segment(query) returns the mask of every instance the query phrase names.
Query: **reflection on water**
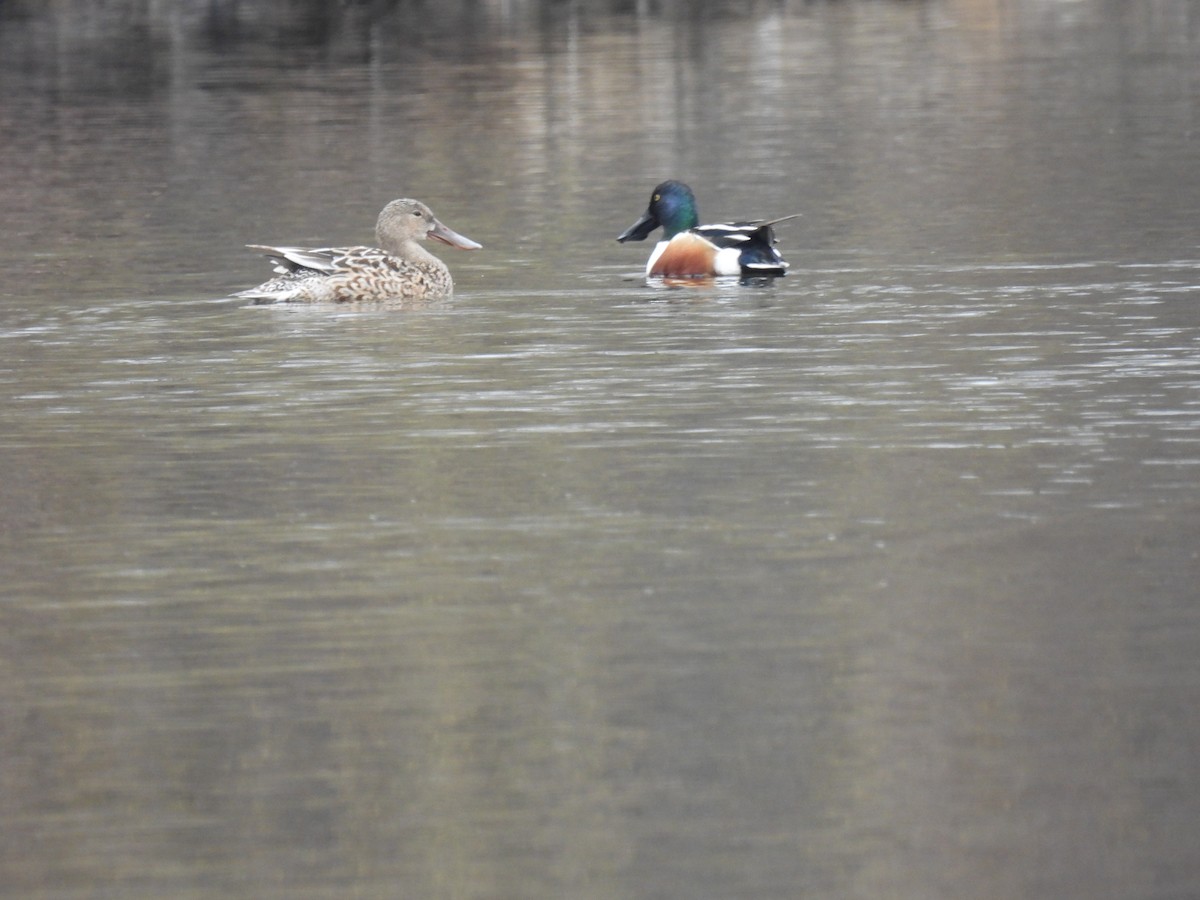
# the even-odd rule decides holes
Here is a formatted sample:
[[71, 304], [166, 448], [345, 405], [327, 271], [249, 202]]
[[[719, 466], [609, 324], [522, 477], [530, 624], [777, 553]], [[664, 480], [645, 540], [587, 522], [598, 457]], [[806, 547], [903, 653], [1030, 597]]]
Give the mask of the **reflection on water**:
[[[0, 572], [0, 797], [0, 884], [7, 896], [502, 897], [1175, 897], [1196, 894], [1196, 517], [1200, 501], [1194, 89], [1199, 85], [1196, 20], [1185, 0], [1116, 9], [1102, 2], [576, 3], [317, 4], [0, 4], [0, 264]], [[418, 195], [488, 249], [446, 256], [459, 292], [450, 303], [414, 310], [245, 307], [222, 296], [262, 279], [247, 242], [330, 243], [366, 240], [382, 201]], [[647, 249], [613, 241], [665, 175], [692, 181], [706, 219], [803, 212], [779, 234], [793, 273], [767, 285], [666, 287], [638, 279]]]

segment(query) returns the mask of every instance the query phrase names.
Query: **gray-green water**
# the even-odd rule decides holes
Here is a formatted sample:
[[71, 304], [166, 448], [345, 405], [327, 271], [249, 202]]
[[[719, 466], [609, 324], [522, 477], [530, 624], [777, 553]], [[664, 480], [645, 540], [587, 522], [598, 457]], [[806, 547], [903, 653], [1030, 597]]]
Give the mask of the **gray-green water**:
[[[1200, 894], [1200, 719], [1200, 239], [1200, 22], [1188, 0], [639, 3], [241, 4], [83, 4], [0, 4], [0, 847], [0, 890], [6, 897], [503, 898], [1181, 898]], [[470, 255], [439, 246], [459, 285], [452, 301], [412, 310], [248, 307], [227, 297], [270, 273], [243, 243], [362, 243], [387, 199], [414, 195], [486, 249]], [[638, 277], [650, 246], [615, 244], [659, 180], [673, 175], [695, 186], [705, 220], [803, 213], [779, 232], [792, 274], [769, 285], [662, 288]]]

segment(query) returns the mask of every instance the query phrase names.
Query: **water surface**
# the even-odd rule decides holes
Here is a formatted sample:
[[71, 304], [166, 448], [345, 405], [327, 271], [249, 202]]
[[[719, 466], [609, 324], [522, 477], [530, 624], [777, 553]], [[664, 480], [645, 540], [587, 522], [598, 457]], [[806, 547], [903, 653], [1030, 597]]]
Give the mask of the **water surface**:
[[[1198, 797], [1200, 362], [1197, 144], [1198, 24], [1188, 2], [973, 2], [445, 4], [440, 18], [403, 3], [345, 8], [245, 0], [192, 13], [137, 3], [0, 10], [0, 265], [0, 535], [1, 887], [12, 897], [1184, 897], [1200, 892]], [[470, 255], [439, 247], [458, 283], [451, 301], [413, 309], [250, 307], [227, 296], [269, 274], [243, 243], [365, 242], [379, 207], [413, 195], [486, 249]], [[804, 214], [779, 232], [792, 272], [774, 283], [665, 286], [639, 277], [649, 246], [614, 243], [667, 176], [694, 184], [706, 219]]]

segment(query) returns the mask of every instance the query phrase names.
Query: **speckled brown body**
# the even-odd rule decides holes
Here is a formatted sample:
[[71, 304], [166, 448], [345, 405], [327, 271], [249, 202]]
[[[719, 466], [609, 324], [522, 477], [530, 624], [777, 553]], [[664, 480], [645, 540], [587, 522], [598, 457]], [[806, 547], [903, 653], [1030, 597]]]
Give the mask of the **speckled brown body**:
[[463, 249], [478, 249], [480, 245], [446, 227], [435, 218], [427, 206], [414, 200], [404, 199], [390, 202], [380, 214], [375, 232], [381, 247], [321, 248], [314, 249], [252, 245], [276, 262], [277, 277], [255, 288], [235, 294], [260, 302], [306, 302], [431, 301], [449, 296], [454, 288], [450, 272], [443, 262], [419, 245], [418, 239], [430, 237]]

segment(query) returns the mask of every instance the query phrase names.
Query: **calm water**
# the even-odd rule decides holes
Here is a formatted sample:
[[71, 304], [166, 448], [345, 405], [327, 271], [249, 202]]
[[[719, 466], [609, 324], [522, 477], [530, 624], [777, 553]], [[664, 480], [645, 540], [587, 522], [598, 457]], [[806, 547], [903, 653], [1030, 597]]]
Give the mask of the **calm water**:
[[[6, 897], [75, 898], [1180, 898], [1200, 896], [1200, 237], [1200, 18], [1190, 0], [529, 3], [335, 5], [276, 2], [161, 4], [0, 3], [0, 806], [0, 890]], [[384, 201], [414, 195], [486, 249], [473, 255], [440, 248], [459, 285], [453, 300], [418, 310], [250, 307], [227, 297], [269, 274], [243, 243], [365, 242]], [[664, 176], [692, 182], [706, 219], [804, 214], [779, 230], [793, 273], [776, 283], [668, 288], [638, 277], [650, 246], [614, 243]]]

